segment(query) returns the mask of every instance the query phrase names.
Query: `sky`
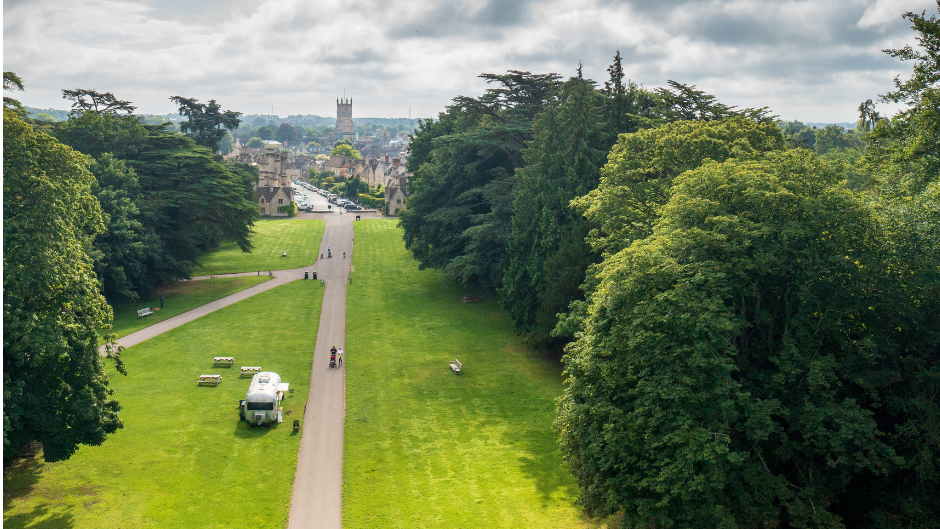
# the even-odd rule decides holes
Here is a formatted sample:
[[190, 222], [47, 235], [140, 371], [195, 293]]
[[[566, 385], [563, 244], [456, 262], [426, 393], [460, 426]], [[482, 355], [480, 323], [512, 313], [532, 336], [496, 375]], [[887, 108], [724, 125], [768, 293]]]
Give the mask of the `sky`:
[[[83, 0], [3, 0], [3, 69], [20, 75], [27, 90], [11, 95], [30, 107], [68, 109], [71, 104], [61, 98], [61, 89], [95, 89], [134, 103], [138, 113], [168, 114], [177, 111], [169, 96], [217, 100], [223, 108], [252, 114], [336, 116], [336, 97], [352, 97], [355, 117], [436, 117], [456, 95], [479, 96], [486, 87], [480, 73], [502, 73], [510, 69], [573, 76], [580, 61], [584, 76], [603, 84], [615, 51], [620, 50], [627, 78], [647, 88], [665, 86], [668, 80], [694, 85], [724, 103], [741, 107], [767, 107], [782, 118], [813, 122], [855, 122], [859, 104], [891, 89], [894, 76], [908, 77], [912, 65], [887, 56], [880, 50], [917, 44], [914, 32], [902, 15], [906, 10], [937, 15], [937, 0], [472, 0], [446, 2], [389, 0]], [[878, 105], [884, 116], [894, 110], [887, 105]]]

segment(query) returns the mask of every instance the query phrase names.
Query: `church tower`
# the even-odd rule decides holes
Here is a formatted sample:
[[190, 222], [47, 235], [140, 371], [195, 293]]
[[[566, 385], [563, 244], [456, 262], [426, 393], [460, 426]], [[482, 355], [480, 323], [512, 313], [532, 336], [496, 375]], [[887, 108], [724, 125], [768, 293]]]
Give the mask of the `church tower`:
[[352, 98], [346, 99], [345, 97], [341, 99], [337, 98], [337, 118], [335, 130], [338, 139], [346, 139], [353, 141], [355, 137], [352, 118]]

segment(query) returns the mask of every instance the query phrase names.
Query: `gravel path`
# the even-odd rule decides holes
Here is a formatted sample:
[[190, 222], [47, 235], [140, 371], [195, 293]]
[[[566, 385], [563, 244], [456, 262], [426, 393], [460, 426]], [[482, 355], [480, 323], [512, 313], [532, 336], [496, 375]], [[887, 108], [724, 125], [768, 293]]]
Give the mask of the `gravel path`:
[[[331, 347], [345, 348], [346, 291], [353, 247], [353, 215], [329, 216], [320, 251], [325, 255], [330, 248], [335, 257], [319, 262], [318, 277], [327, 280], [311, 374], [310, 393], [305, 412], [288, 527], [292, 529], [321, 528], [340, 528], [342, 524], [342, 487], [343, 435], [345, 408], [345, 378], [346, 360], [343, 366], [332, 369], [328, 367]], [[346, 355], [355, 364], [356, 353], [346, 351]]]

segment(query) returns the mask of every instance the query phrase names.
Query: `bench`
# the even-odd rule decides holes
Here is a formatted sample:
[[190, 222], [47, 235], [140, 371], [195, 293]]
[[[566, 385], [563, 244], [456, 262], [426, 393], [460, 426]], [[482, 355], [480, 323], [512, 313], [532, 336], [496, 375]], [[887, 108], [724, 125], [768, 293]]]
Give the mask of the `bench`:
[[213, 385], [218, 385], [222, 380], [222, 375], [200, 375], [198, 385], [206, 384]]
[[462, 364], [458, 361], [460, 360], [455, 359], [452, 363], [449, 364], [450, 368], [454, 371], [454, 373], [459, 375], [460, 374], [462, 369]]
[[149, 307], [147, 307], [137, 311], [138, 317], [139, 319], [150, 315], [153, 314], [153, 310]]
[[462, 302], [466, 303], [481, 302], [482, 298], [479, 296], [466, 296], [462, 298]]
[[214, 366], [233, 366], [234, 362], [234, 357], [214, 357]]
[[262, 371], [262, 368], [258, 366], [241, 366], [241, 376], [250, 375], [254, 373], [258, 373]]

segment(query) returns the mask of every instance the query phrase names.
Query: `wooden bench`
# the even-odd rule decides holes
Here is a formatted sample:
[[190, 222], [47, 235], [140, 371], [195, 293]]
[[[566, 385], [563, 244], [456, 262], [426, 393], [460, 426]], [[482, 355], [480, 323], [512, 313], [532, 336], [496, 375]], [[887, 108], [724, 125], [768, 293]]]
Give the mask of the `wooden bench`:
[[466, 303], [481, 302], [482, 298], [479, 296], [466, 296], [462, 298], [462, 302]]
[[144, 308], [137, 311], [138, 317], [139, 319], [150, 315], [153, 314], [153, 310], [149, 307]]
[[241, 366], [241, 376], [250, 375], [254, 373], [258, 373], [262, 371], [262, 368], [258, 366]]
[[462, 364], [458, 361], [460, 360], [455, 359], [452, 363], [449, 364], [450, 368], [454, 371], [454, 373], [459, 375], [460, 374], [462, 369]]
[[198, 385], [206, 384], [213, 385], [218, 385], [222, 380], [222, 375], [209, 375], [200, 375]]
[[234, 357], [214, 357], [214, 366], [233, 366], [234, 362]]

